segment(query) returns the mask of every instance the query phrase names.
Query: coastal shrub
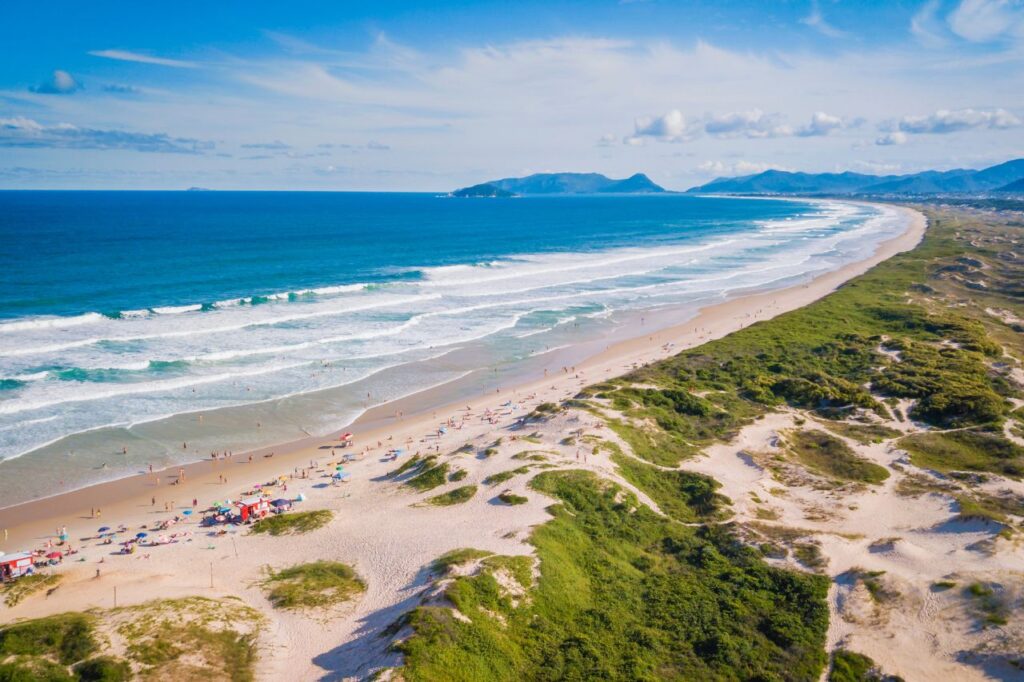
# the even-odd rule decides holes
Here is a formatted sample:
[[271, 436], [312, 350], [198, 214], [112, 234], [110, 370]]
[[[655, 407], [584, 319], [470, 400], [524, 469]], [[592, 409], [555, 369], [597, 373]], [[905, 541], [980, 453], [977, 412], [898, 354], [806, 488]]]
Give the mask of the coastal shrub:
[[516, 469], [497, 473], [487, 477], [482, 481], [486, 485], [496, 485], [505, 482], [518, 475], [528, 473], [530, 469], [529, 466], [523, 466]]
[[468, 476], [468, 472], [464, 469], [459, 469], [449, 474], [449, 481], [453, 482], [457, 482], [463, 480]]
[[92, 617], [81, 613], [67, 613], [28, 621], [7, 626], [0, 630], [0, 656], [51, 656], [65, 665], [70, 665], [87, 657], [98, 649]]
[[829, 682], [902, 682], [902, 678], [886, 675], [881, 671], [872, 659], [864, 655], [844, 649], [837, 649], [832, 656], [832, 667], [828, 678]]
[[889, 472], [886, 468], [860, 457], [843, 441], [820, 430], [795, 430], [785, 434], [788, 448], [800, 462], [809, 468], [823, 475], [847, 481], [861, 482], [878, 485], [889, 477]]
[[109, 656], [99, 656], [77, 664], [73, 669], [78, 682], [126, 682], [132, 678], [131, 669], [126, 661]]
[[452, 566], [458, 566], [473, 561], [479, 560], [493, 555], [493, 553], [488, 551], [471, 548], [459, 548], [461, 549], [452, 550], [442, 555], [432, 562], [431, 567], [435, 572], [445, 574]]
[[449, 468], [449, 463], [440, 463], [421, 470], [417, 475], [405, 482], [405, 484], [419, 491], [426, 491], [437, 487], [445, 483]]
[[269, 516], [255, 522], [250, 529], [251, 534], [261, 534], [265, 533], [274, 536], [289, 534], [304, 534], [323, 527], [333, 519], [333, 513], [329, 510], [315, 510], [311, 511], [293, 512]]
[[426, 503], [437, 506], [449, 506], [466, 502], [476, 494], [477, 486], [473, 485], [466, 485], [427, 499]]
[[728, 514], [726, 507], [731, 503], [728, 498], [716, 492], [721, 485], [709, 477], [700, 474], [678, 470], [665, 470], [638, 461], [621, 453], [613, 453], [611, 458], [624, 478], [651, 497], [663, 513], [678, 521], [687, 523], [720, 519]]
[[29, 575], [23, 576], [16, 580], [4, 583], [0, 587], [0, 592], [4, 597], [5, 606], [13, 607], [32, 594], [57, 585], [63, 578], [63, 574], [54, 574], [36, 573]]
[[275, 608], [287, 609], [327, 607], [346, 601], [365, 590], [365, 585], [349, 565], [333, 561], [317, 561], [287, 568], [277, 571], [270, 570], [262, 584], [267, 591], [267, 598]]
[[560, 501], [550, 509], [555, 518], [536, 529], [531, 539], [539, 560], [540, 578], [524, 599], [512, 600], [489, 573], [454, 579], [446, 594], [465, 619], [442, 606], [418, 607], [408, 617], [414, 634], [395, 646], [405, 655], [401, 676], [409, 681], [553, 679], [584, 680], [744, 679], [815, 680], [825, 666], [824, 639], [828, 621], [826, 598], [829, 581], [823, 577], [773, 568], [722, 527], [689, 527], [655, 514], [618, 486], [581, 470], [540, 473], [531, 486]]
[[842, 422], [829, 422], [824, 425], [828, 430], [866, 445], [881, 442], [902, 436], [902, 432], [887, 426], [879, 424], [853, 424]]
[[513, 506], [525, 504], [528, 500], [528, 498], [508, 492], [504, 492], [498, 495], [498, 499], [504, 503]]
[[75, 682], [75, 677], [69, 674], [66, 667], [44, 658], [26, 657], [20, 657], [0, 664], [0, 682]]
[[963, 430], [943, 433], [921, 433], [902, 438], [898, 444], [910, 453], [912, 462], [918, 466], [942, 472], [962, 471], [989, 472], [1019, 479], [1024, 476], [1024, 448], [1010, 441], [998, 432]]

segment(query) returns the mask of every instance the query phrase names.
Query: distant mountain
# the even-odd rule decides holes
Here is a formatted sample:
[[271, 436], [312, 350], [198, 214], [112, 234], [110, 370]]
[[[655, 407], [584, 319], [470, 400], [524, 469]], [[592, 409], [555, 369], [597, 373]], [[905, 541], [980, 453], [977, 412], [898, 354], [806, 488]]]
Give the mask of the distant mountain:
[[463, 198], [503, 198], [516, 196], [515, 193], [508, 191], [489, 183], [483, 183], [459, 189], [451, 193], [452, 196]]
[[999, 188], [997, 191], [1003, 192], [1016, 193], [1020, 193], [1024, 194], [1024, 178], [1016, 181]]
[[[515, 194], [573, 194], [596, 193], [660, 193], [666, 191], [642, 173], [638, 173], [626, 179], [616, 180], [597, 173], [541, 173], [519, 178], [507, 178], [490, 181], [474, 187], [491, 186]], [[452, 194], [456, 194], [473, 188], [465, 188]]]
[[847, 194], [852, 195], [875, 194], [890, 194], [913, 195], [979, 193], [1000, 190], [1008, 184], [1024, 178], [1024, 159], [1018, 159], [980, 170], [960, 169], [941, 172], [932, 171], [900, 176], [880, 176], [848, 172], [837, 174], [832, 173], [812, 174], [772, 170], [754, 175], [731, 178], [720, 178], [704, 185], [689, 189], [689, 193], [750, 194]]

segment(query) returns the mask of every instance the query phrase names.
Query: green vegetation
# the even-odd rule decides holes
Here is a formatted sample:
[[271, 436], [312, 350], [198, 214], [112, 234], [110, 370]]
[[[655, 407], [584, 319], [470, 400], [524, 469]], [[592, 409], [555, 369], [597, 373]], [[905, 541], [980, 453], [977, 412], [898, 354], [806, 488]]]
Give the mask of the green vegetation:
[[880, 671], [878, 667], [872, 659], [861, 654], [838, 648], [832, 655], [832, 668], [828, 678], [829, 682], [903, 682], [901, 677], [886, 675]]
[[546, 455], [553, 454], [549, 451], [539, 450], [528, 450], [516, 454], [511, 457], [511, 459], [518, 460], [523, 460], [535, 462], [542, 462], [548, 459]]
[[954, 581], [948, 580], [940, 580], [942, 581], [937, 581], [932, 584], [933, 591], [943, 591], [948, 590], [954, 588], [958, 584]]
[[0, 584], [0, 592], [4, 597], [4, 603], [9, 607], [13, 607], [32, 594], [47, 588], [52, 588], [60, 583], [63, 577], [61, 574], [52, 574], [36, 573], [31, 575], [23, 576], [16, 580]]
[[[542, 473], [531, 485], [561, 502], [550, 509], [556, 518], [536, 530], [532, 538], [540, 561], [540, 581], [519, 600], [494, 578], [494, 569], [454, 579], [445, 595], [470, 622], [455, 618], [447, 608], [436, 606], [417, 607], [408, 617], [415, 634], [397, 645], [406, 656], [402, 676], [408, 680], [628, 679], [633, 680], [700, 679], [815, 679], [826, 662], [823, 646], [828, 614], [825, 599], [829, 581], [821, 577], [770, 568], [722, 527], [687, 527], [655, 514], [617, 486], [580, 471]], [[485, 562], [500, 558], [528, 560], [524, 557], [487, 557]], [[526, 579], [525, 560], [519, 570]]]
[[396, 478], [408, 472], [421, 469], [433, 463], [437, 459], [436, 455], [424, 458], [419, 455], [414, 455], [393, 471], [387, 473], [386, 476], [390, 478]]
[[131, 679], [131, 668], [127, 662], [110, 656], [100, 656], [80, 663], [74, 667], [74, 672], [80, 682], [126, 682]]
[[787, 432], [786, 439], [789, 449], [799, 461], [810, 469], [825, 476], [846, 481], [862, 482], [872, 484], [878, 484], [889, 478], [889, 472], [886, 468], [857, 456], [855, 452], [841, 440], [822, 431], [816, 430], [800, 430]]
[[257, 534], [266, 533], [273, 536], [278, 536], [288, 534], [304, 534], [323, 527], [333, 519], [333, 513], [329, 510], [316, 510], [310, 511], [294, 512], [272, 515], [257, 521], [251, 526], [250, 533]]
[[862, 583], [868, 591], [873, 600], [880, 603], [890, 601], [898, 597], [899, 593], [886, 584], [880, 579], [885, 573], [885, 571], [869, 571], [859, 568], [852, 568], [848, 573], [854, 579]]
[[613, 453], [611, 458], [624, 478], [651, 497], [663, 513], [678, 521], [689, 523], [701, 521], [719, 520], [729, 514], [725, 507], [731, 502], [726, 497], [716, 492], [720, 485], [712, 479], [703, 475], [679, 470], [664, 470], [638, 461], [621, 453]]
[[841, 436], [849, 438], [865, 445], [869, 444], [878, 443], [901, 436], [902, 432], [880, 424], [854, 424], [843, 422], [830, 422], [825, 425], [827, 429]]
[[493, 486], [504, 482], [518, 475], [521, 475], [529, 472], [530, 468], [529, 466], [525, 466], [515, 469], [497, 473], [487, 477], [483, 481], [484, 484]]
[[267, 598], [275, 608], [287, 609], [328, 607], [346, 601], [365, 590], [365, 585], [352, 568], [345, 564], [331, 561], [317, 561], [287, 568], [277, 571], [268, 570], [267, 577], [261, 584], [267, 591]]
[[453, 482], [457, 482], [463, 480], [468, 476], [468, 472], [464, 469], [459, 469], [449, 474], [449, 481]]
[[477, 491], [477, 486], [473, 485], [466, 485], [427, 499], [426, 503], [437, 506], [449, 506], [466, 502], [474, 496]]
[[67, 613], [10, 625], [0, 630], [0, 656], [28, 656], [51, 657], [66, 666], [71, 665], [86, 658], [98, 650], [98, 644], [94, 632], [94, 617], [86, 614], [78, 613]]
[[899, 445], [910, 453], [913, 464], [943, 472], [959, 471], [990, 472], [1018, 479], [1024, 477], [1024, 448], [1006, 439], [1001, 433], [975, 430], [964, 430], [941, 433], [924, 433], [907, 436], [899, 441]]
[[965, 588], [964, 592], [972, 601], [979, 612], [979, 616], [984, 624], [994, 626], [1006, 625], [1010, 609], [1003, 599], [999, 597], [992, 585], [979, 582], [975, 582]]
[[518, 495], [506, 491], [498, 495], [498, 499], [504, 503], [511, 506], [521, 505], [528, 502], [528, 498]]
[[[219, 601], [195, 597], [151, 602], [138, 606], [86, 613], [66, 613], [0, 627], [0, 682], [121, 682], [131, 679], [213, 679], [247, 682], [253, 679], [255, 656], [255, 636], [250, 632], [240, 632], [232, 628], [255, 628], [259, 622], [259, 613], [233, 599]], [[125, 656], [95, 655], [105, 644], [105, 637], [96, 631], [100, 623], [116, 632], [129, 643]]]
[[449, 470], [449, 463], [441, 463], [423, 467], [417, 475], [405, 482], [405, 484], [421, 492], [430, 490], [444, 484]]
[[493, 553], [472, 548], [461, 548], [448, 552], [432, 562], [431, 566], [434, 571], [442, 574], [447, 573], [451, 567], [465, 564], [470, 562], [479, 560], [493, 555]]

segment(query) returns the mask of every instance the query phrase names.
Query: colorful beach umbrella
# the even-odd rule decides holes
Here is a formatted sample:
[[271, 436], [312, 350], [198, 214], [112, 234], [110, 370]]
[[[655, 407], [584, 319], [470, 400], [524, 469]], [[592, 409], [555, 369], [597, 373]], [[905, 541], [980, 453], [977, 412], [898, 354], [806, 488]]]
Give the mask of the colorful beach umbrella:
[[62, 558], [62, 554], [59, 552], [54, 551], [54, 552], [49, 553], [45, 556], [49, 559], [58, 559]]
[[105, 532], [110, 530], [110, 527], [106, 526], [103, 526], [98, 529], [98, 532]]
[[148, 534], [144, 532], [138, 532], [135, 537], [138, 538], [144, 538], [148, 536]]

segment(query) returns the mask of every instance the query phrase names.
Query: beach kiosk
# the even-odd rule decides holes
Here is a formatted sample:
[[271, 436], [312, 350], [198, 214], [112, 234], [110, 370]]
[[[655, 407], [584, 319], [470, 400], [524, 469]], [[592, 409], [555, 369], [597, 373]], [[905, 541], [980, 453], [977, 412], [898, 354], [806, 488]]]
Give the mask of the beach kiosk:
[[243, 522], [247, 521], [251, 518], [258, 519], [267, 516], [271, 511], [271, 505], [269, 501], [263, 497], [253, 496], [241, 500], [234, 503]]
[[33, 555], [28, 552], [21, 552], [17, 553], [0, 555], [0, 580], [7, 580], [19, 577], [33, 572]]

